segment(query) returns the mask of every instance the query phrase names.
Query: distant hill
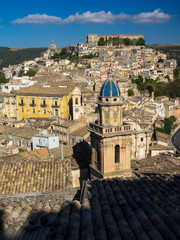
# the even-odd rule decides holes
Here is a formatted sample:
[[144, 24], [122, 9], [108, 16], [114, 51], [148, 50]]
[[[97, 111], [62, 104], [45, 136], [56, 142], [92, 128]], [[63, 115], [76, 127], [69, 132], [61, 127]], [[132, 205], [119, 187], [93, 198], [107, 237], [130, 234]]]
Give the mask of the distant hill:
[[170, 59], [175, 59], [177, 60], [177, 64], [180, 68], [180, 44], [154, 44], [150, 45], [147, 45], [150, 47], [157, 50], [162, 52], [166, 54], [167, 54], [167, 58]]
[[2, 67], [7, 67], [10, 65], [14, 65], [24, 62], [22, 61], [32, 60], [35, 58], [40, 56], [42, 52], [46, 51], [48, 49], [46, 48], [27, 48], [21, 49], [4, 47], [0, 47], [0, 69], [4, 68]]

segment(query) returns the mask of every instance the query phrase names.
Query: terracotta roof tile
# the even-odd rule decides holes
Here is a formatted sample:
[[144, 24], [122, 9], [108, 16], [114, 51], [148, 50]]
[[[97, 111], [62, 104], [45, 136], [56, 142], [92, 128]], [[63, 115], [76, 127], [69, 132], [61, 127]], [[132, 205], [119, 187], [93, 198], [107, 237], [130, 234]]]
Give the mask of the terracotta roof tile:
[[[62, 205], [62, 199], [69, 192], [55, 192], [48, 194], [39, 194], [32, 196], [30, 195], [18, 197], [17, 195], [2, 198], [0, 195], [0, 216], [4, 225], [0, 233], [1, 238], [6, 239], [16, 239], [21, 240], [28, 239], [37, 240], [48, 239], [99, 240], [139, 239], [146, 240], [152, 239], [157, 240], [169, 239], [176, 240], [180, 238], [180, 216], [179, 211], [180, 207], [179, 196], [179, 188], [180, 176], [151, 174], [146, 176], [123, 179], [120, 178], [96, 180], [89, 182], [84, 182], [80, 201], [67, 201]], [[69, 191], [70, 197], [73, 198], [73, 193]]]

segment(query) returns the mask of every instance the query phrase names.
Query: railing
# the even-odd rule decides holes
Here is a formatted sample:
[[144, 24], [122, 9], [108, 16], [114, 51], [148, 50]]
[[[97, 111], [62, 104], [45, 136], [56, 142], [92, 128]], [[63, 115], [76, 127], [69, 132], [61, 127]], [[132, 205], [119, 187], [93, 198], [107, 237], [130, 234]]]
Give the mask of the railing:
[[90, 129], [91, 129], [102, 134], [106, 134], [120, 132], [127, 132], [133, 130], [130, 128], [132, 127], [128, 125], [126, 126], [127, 125], [119, 126], [103, 126], [92, 123], [88, 124], [90, 125]]
[[31, 102], [30, 106], [33, 107], [37, 106], [35, 105], [37, 104], [32, 104]]
[[59, 108], [61, 106], [54, 104], [53, 103], [52, 108]]
[[19, 106], [25, 106], [25, 104], [23, 103], [19, 103]]
[[46, 108], [48, 106], [46, 104], [42, 104], [39, 106]]

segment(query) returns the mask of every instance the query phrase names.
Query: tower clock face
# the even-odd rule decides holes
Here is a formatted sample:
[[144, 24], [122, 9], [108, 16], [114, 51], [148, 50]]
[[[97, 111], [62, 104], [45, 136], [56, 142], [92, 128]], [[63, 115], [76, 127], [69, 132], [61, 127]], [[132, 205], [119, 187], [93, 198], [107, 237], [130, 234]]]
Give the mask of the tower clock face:
[[75, 108], [75, 112], [79, 112], [79, 109], [77, 108]]

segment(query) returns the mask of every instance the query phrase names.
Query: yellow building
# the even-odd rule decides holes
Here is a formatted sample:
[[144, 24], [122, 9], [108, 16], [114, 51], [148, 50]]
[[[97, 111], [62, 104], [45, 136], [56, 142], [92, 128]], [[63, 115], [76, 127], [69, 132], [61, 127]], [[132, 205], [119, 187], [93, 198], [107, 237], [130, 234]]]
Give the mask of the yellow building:
[[133, 107], [135, 107], [132, 103], [128, 102], [127, 109], [130, 110], [135, 108]]
[[90, 59], [90, 67], [92, 68], [96, 67], [94, 66], [100, 61], [97, 59]]
[[123, 75], [127, 75], [130, 74], [126, 71], [122, 71], [122, 72]]
[[2, 110], [1, 112], [2, 116], [10, 118], [16, 118], [16, 114], [17, 110], [16, 105], [16, 98], [15, 94], [9, 93], [0, 93], [0, 98], [2, 99], [3, 107], [2, 105]]
[[28, 88], [25, 88], [21, 89], [16, 92], [17, 114], [17, 119], [20, 120], [24, 118], [45, 118], [58, 117], [66, 119], [69, 119], [70, 114], [69, 109], [70, 104], [71, 100], [71, 90], [73, 90], [69, 87], [62, 87], [60, 88], [56, 87], [32, 87]]

